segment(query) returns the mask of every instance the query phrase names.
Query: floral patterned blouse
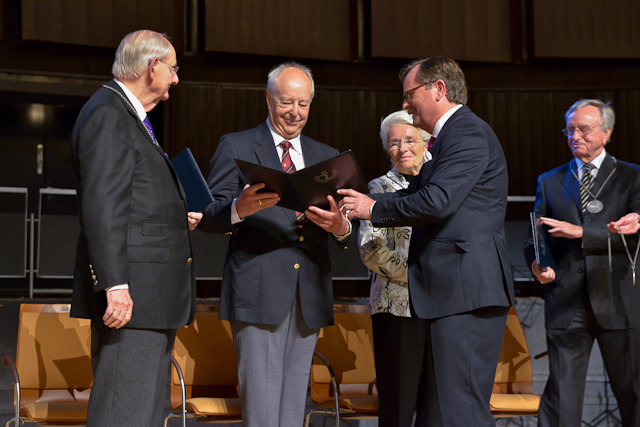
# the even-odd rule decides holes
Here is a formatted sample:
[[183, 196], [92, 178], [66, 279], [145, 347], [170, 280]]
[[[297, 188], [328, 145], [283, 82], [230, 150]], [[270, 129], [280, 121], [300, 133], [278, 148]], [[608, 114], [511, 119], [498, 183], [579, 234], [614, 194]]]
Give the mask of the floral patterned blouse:
[[[361, 220], [358, 235], [358, 242], [362, 261], [373, 273], [370, 294], [370, 313], [389, 313], [397, 316], [410, 317], [408, 286], [408, 257], [410, 241], [412, 230], [411, 226], [382, 228], [374, 227], [370, 220]], [[371, 193], [382, 193], [395, 192], [408, 187], [409, 182], [394, 166], [388, 173], [371, 181], [368, 186]]]

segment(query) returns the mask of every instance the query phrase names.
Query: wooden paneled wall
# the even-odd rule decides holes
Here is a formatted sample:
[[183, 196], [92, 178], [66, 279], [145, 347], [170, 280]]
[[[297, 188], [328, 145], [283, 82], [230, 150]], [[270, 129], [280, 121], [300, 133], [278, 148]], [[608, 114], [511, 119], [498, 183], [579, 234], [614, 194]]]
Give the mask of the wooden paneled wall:
[[21, 27], [22, 39], [92, 46], [117, 47], [125, 34], [144, 28], [168, 33], [172, 39], [176, 49], [179, 53], [184, 43], [184, 0], [21, 0]]
[[514, 37], [514, 31], [518, 32], [521, 17], [517, 15], [512, 23], [512, 9], [520, 3], [507, 0], [394, 0], [371, 0], [371, 49], [373, 57], [417, 58], [435, 55], [446, 55], [458, 60], [490, 62], [510, 62], [519, 60], [519, 54], [513, 54], [512, 43], [519, 43], [520, 37]]
[[355, 58], [357, 20], [355, 16], [355, 0], [333, 0], [311, 1], [289, 0], [206, 0], [205, 23], [203, 30], [205, 34], [205, 51], [227, 52], [348, 61]]
[[637, 0], [533, 0], [533, 21], [534, 49], [536, 57], [593, 58], [640, 58], [640, 14], [638, 10], [640, 5]]
[[[492, 126], [503, 146], [509, 167], [510, 181], [509, 195], [535, 195], [537, 175], [563, 164], [572, 158], [561, 130], [564, 126], [564, 112], [579, 98], [597, 98], [611, 102], [618, 116], [609, 151], [619, 159], [640, 163], [640, 146], [636, 142], [635, 136], [640, 134], [640, 90], [623, 89], [606, 91], [584, 90], [471, 90], [469, 94], [469, 107]], [[205, 176], [209, 174], [209, 161], [221, 136], [226, 133], [244, 130], [256, 126], [268, 117], [263, 87], [235, 86], [208, 84], [181, 84], [172, 89], [171, 100], [165, 108], [166, 149], [172, 156], [188, 145], [192, 150]], [[400, 107], [401, 90], [350, 89], [344, 88], [318, 87], [304, 134], [336, 147], [339, 151], [353, 149], [366, 179], [370, 180], [386, 172], [391, 166], [378, 137], [380, 120], [386, 115]]]

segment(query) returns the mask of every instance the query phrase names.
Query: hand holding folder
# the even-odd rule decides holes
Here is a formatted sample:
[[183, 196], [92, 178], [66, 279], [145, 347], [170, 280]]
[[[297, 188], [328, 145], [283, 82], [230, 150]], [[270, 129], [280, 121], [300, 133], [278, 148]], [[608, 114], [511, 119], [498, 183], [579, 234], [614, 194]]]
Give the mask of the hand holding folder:
[[252, 185], [259, 183], [265, 183], [265, 188], [260, 191], [277, 193], [281, 199], [277, 206], [303, 212], [310, 206], [316, 206], [322, 209], [329, 210], [330, 206], [326, 196], [331, 194], [337, 203], [343, 198], [336, 191], [341, 188], [351, 188], [363, 193], [369, 193], [366, 184], [355, 157], [350, 149], [338, 155], [290, 174], [274, 169], [237, 159], [234, 160], [247, 181]]

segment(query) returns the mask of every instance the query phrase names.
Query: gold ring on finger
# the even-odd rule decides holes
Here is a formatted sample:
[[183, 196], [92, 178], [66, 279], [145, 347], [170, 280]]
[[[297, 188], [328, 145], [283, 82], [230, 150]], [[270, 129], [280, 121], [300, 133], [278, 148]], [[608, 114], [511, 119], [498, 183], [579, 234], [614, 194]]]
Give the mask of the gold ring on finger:
[[262, 204], [262, 203], [260, 199], [258, 200], [260, 207]]

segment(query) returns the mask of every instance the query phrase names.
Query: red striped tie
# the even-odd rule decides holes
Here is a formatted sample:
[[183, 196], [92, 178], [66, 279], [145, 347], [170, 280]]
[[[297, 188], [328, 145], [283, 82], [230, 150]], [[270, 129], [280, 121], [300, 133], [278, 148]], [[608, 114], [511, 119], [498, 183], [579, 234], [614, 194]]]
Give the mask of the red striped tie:
[[[291, 147], [291, 143], [285, 140], [281, 144], [284, 150], [283, 152], [281, 164], [282, 164], [283, 171], [289, 174], [296, 172], [296, 168], [291, 159], [289, 151]], [[299, 224], [299, 227], [302, 228], [302, 225], [305, 219], [305, 213], [296, 211], [296, 219]]]
[[436, 138], [432, 136], [431, 137], [428, 142], [427, 150], [430, 151], [434, 143]]

